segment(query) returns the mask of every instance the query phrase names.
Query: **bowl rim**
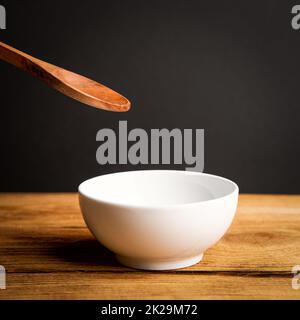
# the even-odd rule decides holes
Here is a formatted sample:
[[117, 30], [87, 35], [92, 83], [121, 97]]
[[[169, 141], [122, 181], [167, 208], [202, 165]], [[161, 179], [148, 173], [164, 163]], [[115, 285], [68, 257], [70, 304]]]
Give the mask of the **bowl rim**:
[[[78, 187], [78, 191], [79, 195], [93, 201], [104, 204], [116, 207], [129, 208], [152, 209], [160, 209], [179, 208], [195, 206], [201, 204], [205, 204], [211, 202], [215, 202], [225, 198], [231, 196], [235, 193], [239, 193], [239, 188], [237, 184], [231, 180], [220, 176], [206, 173], [192, 171], [174, 170], [134, 170], [130, 171], [124, 171], [106, 174], [97, 176], [86, 180], [81, 183]], [[102, 198], [89, 195], [87, 192], [83, 191], [84, 185], [92, 180], [96, 180], [101, 178], [105, 176], [117, 175], [122, 174], [135, 173], [137, 172], [141, 173], [144, 172], [169, 173], [173, 173], [185, 175], [190, 175], [209, 176], [221, 180], [225, 181], [230, 184], [234, 187], [233, 191], [228, 193], [223, 196], [212, 199], [205, 200], [185, 203], [179, 204], [141, 204], [127, 203], [120, 201], [114, 201], [106, 200]]]

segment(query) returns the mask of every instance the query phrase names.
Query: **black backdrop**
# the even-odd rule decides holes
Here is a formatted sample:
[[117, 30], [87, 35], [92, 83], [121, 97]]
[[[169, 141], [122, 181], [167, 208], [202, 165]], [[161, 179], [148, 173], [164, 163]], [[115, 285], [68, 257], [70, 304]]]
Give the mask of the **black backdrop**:
[[[40, 58], [95, 79], [121, 92], [133, 102], [133, 109], [127, 114], [115, 114], [88, 108], [50, 89], [43, 84], [9, 65], [0, 61], [1, 119], [0, 133], [1, 141], [1, 191], [75, 191], [79, 183], [86, 178], [105, 173], [126, 170], [155, 168], [151, 166], [101, 166], [97, 164], [95, 154], [98, 144], [95, 139], [98, 130], [105, 127], [117, 129], [119, 120], [128, 120], [128, 128], [205, 128], [205, 172], [221, 175], [232, 179], [238, 183], [242, 192], [273, 193], [300, 193], [299, 159], [300, 109], [299, 102], [300, 32], [291, 28], [291, 9], [295, 2], [270, 0], [244, 1], [124, 1], [106, 0], [64, 1], [60, 0], [40, 1], [0, 0], [7, 10], [7, 30], [0, 30], [0, 39], [5, 42]], [[185, 167], [171, 166], [158, 167], [162, 169]]]

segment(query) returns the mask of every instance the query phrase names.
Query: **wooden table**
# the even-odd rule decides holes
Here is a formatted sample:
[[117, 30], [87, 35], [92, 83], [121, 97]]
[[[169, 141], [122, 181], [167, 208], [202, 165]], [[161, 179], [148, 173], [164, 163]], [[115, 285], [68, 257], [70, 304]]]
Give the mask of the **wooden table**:
[[202, 262], [192, 267], [176, 271], [166, 272], [144, 272], [124, 267], [118, 264], [111, 253], [95, 241], [83, 223], [76, 194], [0, 194], [0, 264], [7, 269], [7, 290], [0, 290], [0, 299], [249, 299], [300, 299], [300, 291], [292, 288], [292, 267], [300, 264], [300, 196], [241, 195], [236, 219], [226, 236], [216, 245], [207, 251]]

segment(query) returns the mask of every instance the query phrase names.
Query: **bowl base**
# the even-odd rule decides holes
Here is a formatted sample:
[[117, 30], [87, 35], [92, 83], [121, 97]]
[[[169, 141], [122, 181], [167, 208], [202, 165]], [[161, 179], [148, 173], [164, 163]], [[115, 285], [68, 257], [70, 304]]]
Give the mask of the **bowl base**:
[[136, 258], [126, 257], [118, 255], [116, 255], [117, 260], [122, 264], [128, 267], [145, 270], [171, 270], [188, 267], [193, 265], [196, 264], [202, 260], [203, 256], [203, 254], [202, 254], [186, 259], [181, 259], [164, 261], [158, 260], [159, 261], [151, 260], [144, 260]]

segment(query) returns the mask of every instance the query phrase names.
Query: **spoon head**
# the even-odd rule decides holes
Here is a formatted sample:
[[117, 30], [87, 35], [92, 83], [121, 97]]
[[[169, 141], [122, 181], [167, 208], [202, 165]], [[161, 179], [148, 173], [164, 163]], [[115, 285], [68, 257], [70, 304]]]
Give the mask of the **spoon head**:
[[115, 112], [125, 112], [129, 110], [131, 106], [131, 104], [129, 100], [123, 96], [109, 88], [103, 85], [85, 77], [61, 68], [56, 67], [51, 65], [51, 74], [55, 79], [54, 85], [56, 89], [66, 95], [83, 103], [97, 108]]

